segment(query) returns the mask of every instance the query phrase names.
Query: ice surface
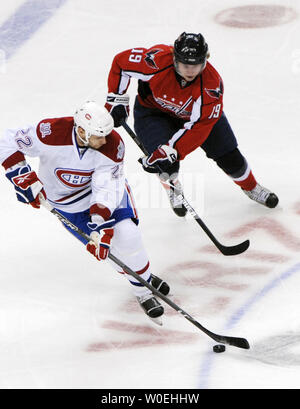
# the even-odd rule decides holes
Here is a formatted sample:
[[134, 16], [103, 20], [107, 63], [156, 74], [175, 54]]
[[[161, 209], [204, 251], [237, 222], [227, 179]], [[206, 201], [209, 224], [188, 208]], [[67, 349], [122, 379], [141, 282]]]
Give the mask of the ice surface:
[[[211, 61], [223, 77], [225, 85], [225, 111], [238, 138], [240, 147], [260, 183], [275, 191], [281, 200], [277, 209], [269, 210], [251, 201], [198, 149], [182, 162], [181, 179], [184, 183], [186, 196], [219, 240], [225, 244], [234, 244], [248, 238], [251, 242], [250, 249], [243, 255], [227, 258], [216, 251], [192, 217], [182, 220], [173, 215], [155, 177], [142, 173], [137, 162], [140, 152], [124, 131], [119, 130], [126, 142], [127, 155], [126, 170], [138, 203], [144, 241], [155, 273], [167, 280], [171, 287], [174, 301], [212, 331], [226, 335], [247, 337], [252, 348], [248, 351], [230, 347], [222, 355], [211, 352], [214, 342], [167, 306], [162, 329], [151, 323], [138, 307], [126, 280], [115, 273], [108, 264], [99, 263], [88, 255], [80, 244], [60, 226], [56, 219], [45, 211], [37, 211], [17, 203], [11, 186], [3, 176], [0, 180], [1, 223], [0, 236], [0, 388], [300, 388], [300, 320], [299, 316], [300, 250], [299, 136], [300, 36], [299, 19], [280, 26], [256, 29], [238, 29], [218, 25], [213, 17], [223, 9], [250, 4], [284, 4], [300, 12], [300, 1], [247, 1], [229, 0], [202, 2], [191, 0], [185, 6], [180, 0], [148, 1], [69, 0], [7, 61], [0, 75], [0, 130], [50, 117], [72, 115], [76, 106], [89, 97], [104, 102], [107, 76], [114, 54], [127, 48], [172, 42], [183, 31], [203, 32], [211, 50]], [[14, 0], [7, 4], [1, 1], [1, 25], [18, 9], [23, 2]], [[129, 92], [133, 103], [136, 85], [133, 81]]]

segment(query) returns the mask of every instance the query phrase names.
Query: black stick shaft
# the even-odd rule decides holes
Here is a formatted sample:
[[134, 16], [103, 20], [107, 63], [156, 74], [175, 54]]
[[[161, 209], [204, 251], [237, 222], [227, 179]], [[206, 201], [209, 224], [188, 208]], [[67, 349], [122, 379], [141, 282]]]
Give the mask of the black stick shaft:
[[[124, 263], [116, 257], [113, 254], [109, 253], [108, 258], [118, 265], [120, 267], [127, 273], [133, 277], [139, 282], [149, 289], [150, 291], [162, 300], [172, 308], [178, 312], [199, 329], [215, 341], [226, 344], [245, 349], [249, 349], [250, 348], [249, 344], [247, 340], [243, 338], [233, 337], [229, 337], [216, 334], [210, 331], [203, 326], [198, 322], [191, 316], [176, 304], [166, 297], [134, 271], [131, 269]], [[63, 223], [70, 228], [78, 233], [82, 237], [87, 240], [91, 240], [89, 235], [84, 232], [70, 221], [58, 211], [54, 208], [47, 202], [41, 199], [42, 204]]]
[[[203, 221], [199, 216], [194, 209], [179, 191], [176, 192], [176, 188], [177, 187], [173, 186], [175, 193], [182, 202], [184, 206], [198, 224], [222, 254], [227, 256], [232, 255], [237, 255], [242, 253], [247, 250], [250, 244], [249, 239], [239, 244], [232, 246], [225, 246], [219, 242]], [[145, 155], [149, 155], [147, 151], [143, 145], [139, 140], [136, 135], [125, 121], [121, 124], [126, 131], [131, 137], [137, 145], [138, 145]]]

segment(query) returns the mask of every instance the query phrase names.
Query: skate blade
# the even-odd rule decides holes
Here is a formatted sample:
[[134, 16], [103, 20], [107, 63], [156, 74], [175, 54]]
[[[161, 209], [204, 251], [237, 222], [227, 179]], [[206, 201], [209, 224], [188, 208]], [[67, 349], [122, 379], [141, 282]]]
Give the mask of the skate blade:
[[151, 321], [152, 321], [156, 324], [160, 326], [164, 325], [163, 324], [162, 319], [162, 317], [157, 317], [155, 318], [149, 317]]

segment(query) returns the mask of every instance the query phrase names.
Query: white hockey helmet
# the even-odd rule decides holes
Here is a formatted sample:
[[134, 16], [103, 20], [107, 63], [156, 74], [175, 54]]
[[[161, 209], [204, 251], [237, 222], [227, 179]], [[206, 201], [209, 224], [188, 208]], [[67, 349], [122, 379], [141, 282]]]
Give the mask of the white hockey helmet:
[[[77, 109], [74, 115], [74, 120], [76, 132], [81, 141], [87, 146], [91, 135], [95, 135], [100, 137], [104, 137], [110, 134], [113, 129], [114, 125], [113, 118], [105, 108], [99, 105], [93, 101], [86, 101], [82, 106]], [[78, 127], [81, 127], [85, 132], [86, 140], [81, 139], [78, 132]]]

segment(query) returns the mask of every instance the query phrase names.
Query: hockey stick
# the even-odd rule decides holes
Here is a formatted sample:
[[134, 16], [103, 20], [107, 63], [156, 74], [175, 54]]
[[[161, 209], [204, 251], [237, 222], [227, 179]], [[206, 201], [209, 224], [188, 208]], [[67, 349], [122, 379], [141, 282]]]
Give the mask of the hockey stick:
[[[210, 239], [223, 255], [227, 256], [240, 254], [247, 250], [250, 244], [249, 239], [239, 244], [231, 246], [226, 246], [220, 243], [199, 216], [193, 208], [178, 190], [176, 194], [176, 187], [174, 186], [175, 193], [184, 206], [194, 219], [200, 226]], [[148, 153], [141, 142], [138, 139], [136, 135], [133, 131], [127, 124], [125, 121], [121, 124], [126, 131], [131, 137], [137, 145], [138, 145], [145, 155], [148, 155]]]
[[[139, 282], [150, 290], [151, 292], [162, 300], [172, 308], [178, 312], [199, 329], [211, 338], [217, 342], [234, 346], [240, 348], [247, 349], [251, 348], [248, 342], [245, 338], [231, 337], [216, 334], [210, 331], [204, 327], [191, 316], [168, 298], [161, 293], [154, 287], [120, 260], [116, 257], [113, 254], [109, 253], [108, 258], [120, 267], [128, 274], [135, 278]], [[83, 238], [89, 241], [91, 240], [89, 235], [84, 232], [79, 228], [67, 219], [67, 218], [54, 208], [53, 208], [49, 202], [41, 198], [40, 202], [43, 206], [59, 219], [59, 220], [78, 234]]]

